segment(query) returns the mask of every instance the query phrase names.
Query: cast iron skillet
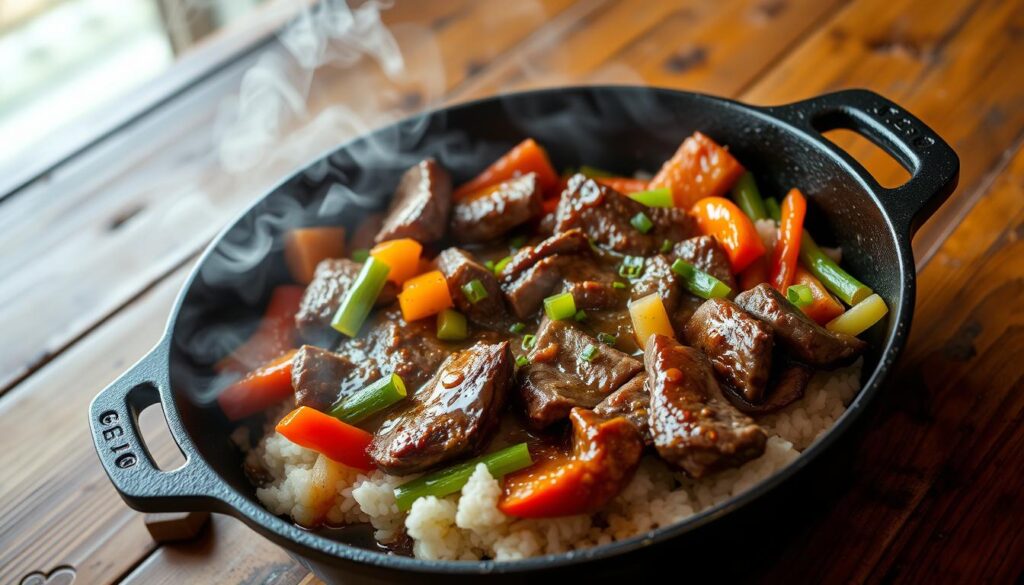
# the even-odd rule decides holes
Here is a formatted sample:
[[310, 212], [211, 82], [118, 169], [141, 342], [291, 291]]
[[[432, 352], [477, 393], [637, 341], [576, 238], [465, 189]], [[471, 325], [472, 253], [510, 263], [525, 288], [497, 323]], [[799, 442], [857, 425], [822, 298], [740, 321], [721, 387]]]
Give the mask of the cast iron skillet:
[[[411, 118], [340, 146], [274, 188], [223, 231], [207, 251], [178, 298], [161, 343], [92, 401], [90, 420], [97, 453], [116, 489], [131, 507], [146, 512], [208, 510], [233, 515], [287, 550], [324, 578], [335, 581], [454, 580], [486, 574], [509, 581], [535, 570], [562, 571], [578, 576], [614, 558], [690, 532], [743, 507], [788, 480], [844, 433], [880, 388], [907, 339], [915, 295], [915, 272], [909, 238], [918, 225], [946, 199], [957, 183], [959, 161], [952, 149], [927, 126], [903, 109], [877, 94], [861, 90], [843, 91], [784, 106], [754, 107], [715, 97], [662, 89], [627, 87], [575, 87], [512, 94], [454, 106]], [[791, 465], [752, 490], [686, 520], [634, 538], [581, 551], [511, 562], [433, 562], [379, 553], [357, 533], [322, 535], [304, 530], [262, 508], [242, 471], [241, 455], [228, 439], [229, 427], [215, 405], [210, 366], [254, 327], [272, 286], [289, 281], [282, 260], [282, 232], [299, 225], [342, 224], [353, 230], [367, 213], [384, 206], [403, 171], [429, 154], [451, 170], [456, 183], [466, 180], [524, 137], [532, 136], [548, 149], [558, 168], [587, 164], [627, 173], [637, 169], [656, 170], [683, 138], [698, 129], [728, 147], [755, 174], [764, 194], [780, 196], [794, 185], [813, 200], [811, 222], [817, 238], [843, 245], [845, 266], [879, 293], [891, 309], [886, 323], [876, 326], [863, 372], [861, 391], [831, 431]], [[881, 187], [860, 165], [819, 133], [841, 127], [864, 135], [899, 161], [913, 176], [895, 190]], [[138, 412], [160, 401], [172, 433], [188, 461], [173, 472], [157, 469], [138, 431]]]

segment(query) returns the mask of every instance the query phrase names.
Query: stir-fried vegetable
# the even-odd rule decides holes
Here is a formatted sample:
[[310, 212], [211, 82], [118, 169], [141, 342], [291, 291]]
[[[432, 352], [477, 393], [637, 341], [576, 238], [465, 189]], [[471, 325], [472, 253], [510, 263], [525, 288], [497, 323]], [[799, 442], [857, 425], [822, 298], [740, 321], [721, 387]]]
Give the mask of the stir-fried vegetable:
[[657, 293], [653, 293], [633, 301], [628, 305], [635, 336], [640, 347], [644, 347], [648, 338], [656, 333], [675, 338], [674, 330], [662, 300]]
[[753, 176], [751, 172], [745, 172], [737, 181], [732, 190], [732, 194], [738, 206], [753, 220], [764, 219], [768, 217], [763, 200]]
[[488, 293], [482, 282], [478, 279], [474, 279], [460, 287], [462, 292], [468, 301], [473, 304], [485, 299], [488, 297]]
[[399, 285], [419, 273], [419, 263], [422, 251], [422, 244], [410, 238], [403, 238], [382, 242], [370, 250], [370, 255], [390, 267], [390, 271], [387, 279]]
[[806, 213], [806, 200], [798, 189], [791, 189], [782, 202], [779, 230], [779, 237], [773, 250], [770, 277], [771, 284], [777, 290], [784, 293], [789, 285], [792, 284], [796, 269], [803, 231], [803, 224]]
[[494, 264], [493, 271], [495, 275], [500, 275], [504, 268], [512, 261], [512, 256], [505, 256]]
[[744, 171], [742, 165], [724, 148], [702, 133], [696, 132], [683, 142], [670, 160], [666, 161], [658, 173], [650, 182], [648, 189], [671, 188], [676, 207], [689, 208], [702, 198], [724, 195]]
[[811, 293], [812, 301], [808, 304], [800, 308], [806, 315], [820, 325], [824, 325], [844, 312], [844, 307], [828, 291], [821, 282], [801, 266], [797, 266], [795, 280], [796, 284], [807, 286]]
[[614, 346], [617, 342], [617, 336], [608, 333], [602, 332], [598, 334], [598, 339], [600, 342], [610, 346]]
[[401, 377], [393, 373], [389, 376], [385, 376], [352, 395], [332, 409], [329, 414], [345, 423], [356, 424], [372, 415], [385, 409], [406, 397], [407, 393], [404, 382]]
[[218, 395], [217, 400], [220, 407], [229, 420], [236, 421], [260, 412], [292, 396], [293, 392], [291, 379], [292, 373], [292, 359], [296, 350], [291, 350], [282, 356], [255, 370], [226, 388]]
[[795, 306], [801, 309], [811, 304], [814, 300], [812, 292], [809, 286], [802, 284], [794, 284], [786, 288], [786, 298]]
[[669, 208], [675, 206], [671, 189], [667, 188], [659, 188], [661, 189], [648, 190], [630, 193], [629, 197], [635, 201], [649, 207]]
[[460, 186], [454, 193], [455, 200], [460, 200], [475, 192], [531, 172], [536, 173], [539, 187], [545, 192], [552, 192], [559, 183], [559, 177], [552, 166], [545, 150], [530, 137], [519, 144], [492, 164], [475, 178]]
[[468, 335], [468, 326], [466, 316], [452, 309], [446, 309], [437, 314], [437, 335], [438, 339], [446, 341], [458, 341], [466, 339]]
[[[598, 183], [602, 184], [624, 194], [635, 194], [647, 190], [648, 186], [648, 181], [641, 179], [622, 177], [606, 177], [596, 179]], [[669, 190], [668, 194], [671, 198], [671, 193]], [[671, 203], [667, 206], [672, 206]]]
[[769, 218], [777, 222], [781, 221], [781, 208], [776, 198], [770, 197], [764, 200], [766, 212]]
[[545, 298], [543, 303], [545, 312], [548, 318], [556, 321], [575, 317], [577, 311], [574, 299], [571, 293], [561, 293]]
[[287, 415], [276, 425], [275, 430], [290, 441], [303, 447], [316, 451], [337, 462], [361, 470], [368, 471], [375, 467], [367, 453], [368, 448], [373, 438], [372, 434], [312, 408], [304, 406], [300, 406]]
[[440, 271], [436, 270], [409, 279], [403, 285], [402, 291], [398, 294], [398, 298], [403, 317], [408, 322], [431, 316], [452, 307], [453, 303], [445, 276]]
[[344, 256], [345, 240], [345, 227], [310, 227], [289, 231], [285, 241], [285, 260], [291, 274], [296, 281], [302, 284], [308, 284], [313, 278], [316, 267], [322, 260], [330, 258], [340, 258]]
[[765, 254], [765, 247], [751, 219], [729, 200], [719, 197], [710, 197], [699, 200], [693, 207], [692, 212], [702, 233], [714, 236], [725, 249], [730, 260], [731, 268], [734, 273], [740, 273], [755, 260]]
[[593, 360], [597, 356], [599, 351], [597, 347], [592, 344], [588, 344], [581, 352], [580, 356], [584, 361], [589, 362]]
[[351, 255], [351, 259], [355, 261], [360, 263], [364, 263], [368, 258], [370, 253], [369, 249], [361, 248], [352, 251]]
[[388, 265], [371, 256], [366, 261], [356, 279], [344, 297], [332, 321], [331, 326], [338, 331], [350, 337], [355, 337], [372, 309], [375, 302], [386, 282], [390, 269]]
[[872, 290], [841, 268], [829, 257], [821, 251], [809, 234], [804, 231], [800, 249], [800, 259], [804, 266], [834, 294], [848, 305], [855, 305], [872, 294]]
[[731, 291], [730, 287], [713, 276], [697, 268], [692, 264], [681, 259], [676, 259], [671, 266], [672, 271], [680, 277], [687, 288], [690, 292], [704, 299], [727, 297]]
[[523, 332], [526, 328], [526, 324], [521, 322], [517, 322], [509, 327], [509, 331], [514, 334], [519, 334]]
[[872, 294], [853, 306], [844, 313], [826, 324], [826, 328], [837, 333], [843, 333], [854, 336], [859, 335], [874, 325], [886, 315], [888, 310], [884, 300], [877, 294]]
[[625, 256], [623, 259], [618, 271], [618, 274], [623, 277], [633, 279], [638, 278], [643, 275], [645, 260], [643, 256]]
[[650, 232], [654, 225], [650, 218], [644, 212], [638, 212], [630, 221], [631, 225], [640, 232], [644, 234]]
[[478, 457], [465, 462], [424, 476], [399, 486], [394, 491], [397, 505], [400, 511], [408, 511], [417, 499], [428, 496], [443, 497], [461, 490], [480, 463], [485, 464], [492, 477], [499, 478], [509, 473], [528, 467], [533, 464], [527, 443], [520, 443], [496, 452]]
[[291, 285], [274, 287], [263, 316], [255, 332], [229, 355], [217, 363], [215, 367], [217, 371], [247, 372], [268, 362], [294, 347], [296, 338], [295, 317], [305, 291], [303, 287]]

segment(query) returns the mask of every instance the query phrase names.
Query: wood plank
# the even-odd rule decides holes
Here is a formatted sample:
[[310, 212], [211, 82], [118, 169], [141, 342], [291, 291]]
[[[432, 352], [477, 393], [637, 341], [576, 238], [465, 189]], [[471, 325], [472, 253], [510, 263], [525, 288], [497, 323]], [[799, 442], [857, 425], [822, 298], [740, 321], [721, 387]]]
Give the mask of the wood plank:
[[[197, 251], [236, 213], [301, 163], [365, 127], [359, 119], [378, 124], [426, 104], [418, 99], [402, 108], [401, 94], [396, 88], [420, 87], [427, 79], [406, 79], [381, 88], [381, 72], [364, 62], [351, 69], [324, 66], [316, 75], [309, 110], [289, 120], [292, 126], [277, 146], [271, 161], [245, 173], [226, 173], [218, 158], [214, 129], [220, 103], [236, 92], [241, 78], [261, 57], [257, 55], [241, 62], [220, 77], [122, 133], [113, 143], [104, 144], [0, 205], [0, 269], [6, 276], [0, 292], [0, 328], [19, 341], [0, 354], [0, 393], [49, 359]], [[421, 8], [403, 5], [398, 17], [437, 25], [436, 44], [444, 49], [438, 58], [451, 59], [452, 84], [463, 79], [471, 59], [487, 59], [529, 35], [550, 16], [566, 8], [571, 0], [547, 0], [531, 3], [533, 10], [500, 10], [501, 0], [478, 2], [415, 3]], [[432, 55], [423, 49], [422, 30], [399, 22], [395, 32], [418, 60]], [[350, 105], [364, 107], [363, 113], [342, 119], [338, 100], [347, 95]], [[492, 43], [467, 43], [467, 33], [475, 28], [489, 33]], [[367, 96], [327, 90], [331, 87], [358, 88], [376, 93]], [[492, 16], [497, 13], [506, 15], [499, 21]]]

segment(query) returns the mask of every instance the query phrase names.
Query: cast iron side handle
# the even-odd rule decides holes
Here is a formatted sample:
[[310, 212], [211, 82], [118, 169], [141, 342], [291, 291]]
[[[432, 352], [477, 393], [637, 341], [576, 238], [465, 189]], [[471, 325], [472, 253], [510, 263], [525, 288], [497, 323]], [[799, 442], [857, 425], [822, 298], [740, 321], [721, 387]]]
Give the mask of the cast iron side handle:
[[[950, 146], [919, 119], [883, 96], [867, 90], [851, 89], [824, 95], [800, 102], [765, 109], [770, 113], [804, 130], [851, 165], [881, 196], [883, 205], [897, 226], [911, 235], [948, 197], [957, 185], [959, 173], [959, 158]], [[884, 188], [853, 158], [820, 134], [833, 129], [847, 129], [858, 133], [871, 141], [899, 162], [912, 175], [908, 181], [895, 189]]]
[[90, 406], [90, 424], [96, 451], [110, 479], [121, 496], [132, 508], [145, 512], [194, 511], [218, 509], [219, 498], [209, 488], [215, 484], [212, 472], [203, 461], [189, 455], [183, 466], [171, 471], [162, 471], [156, 465], [146, 446], [138, 427], [138, 415], [145, 408], [160, 401], [160, 389], [167, 387], [168, 381], [166, 344], [161, 343], [118, 379], [96, 396]]

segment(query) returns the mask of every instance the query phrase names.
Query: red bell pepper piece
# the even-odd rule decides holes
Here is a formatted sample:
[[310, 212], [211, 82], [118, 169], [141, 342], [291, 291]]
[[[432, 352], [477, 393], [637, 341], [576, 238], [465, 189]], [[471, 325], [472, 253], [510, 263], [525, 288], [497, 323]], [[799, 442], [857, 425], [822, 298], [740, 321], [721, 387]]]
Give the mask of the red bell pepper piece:
[[292, 350], [252, 372], [224, 389], [217, 398], [218, 404], [229, 420], [236, 421], [260, 412], [292, 396], [293, 390], [291, 379], [292, 373], [292, 359], [297, 350]]
[[371, 433], [343, 422], [336, 418], [309, 407], [300, 406], [284, 417], [276, 426], [276, 431], [294, 443], [318, 452], [332, 460], [350, 467], [366, 471], [376, 468], [367, 452], [373, 437]]
[[459, 187], [454, 193], [454, 197], [457, 201], [465, 198], [470, 194], [519, 176], [534, 172], [537, 176], [538, 185], [545, 194], [552, 195], [559, 184], [560, 179], [551, 164], [547, 154], [542, 147], [530, 137], [516, 146], [473, 179]]
[[765, 247], [753, 223], [748, 216], [731, 201], [721, 197], [707, 197], [699, 201], [692, 207], [691, 214], [696, 218], [700, 231], [706, 235], [713, 235], [726, 250], [733, 274], [739, 274], [758, 258], [765, 254]]
[[215, 365], [215, 369], [220, 372], [228, 371], [248, 372], [295, 347], [297, 337], [295, 319], [304, 291], [304, 287], [292, 285], [283, 285], [275, 288], [272, 293], [263, 317], [255, 332], [241, 345]]
[[769, 280], [773, 287], [785, 295], [787, 286], [792, 284], [796, 270], [803, 230], [803, 225], [806, 213], [806, 200], [799, 190], [791, 189], [782, 202], [779, 232], [779, 237], [773, 252]]

